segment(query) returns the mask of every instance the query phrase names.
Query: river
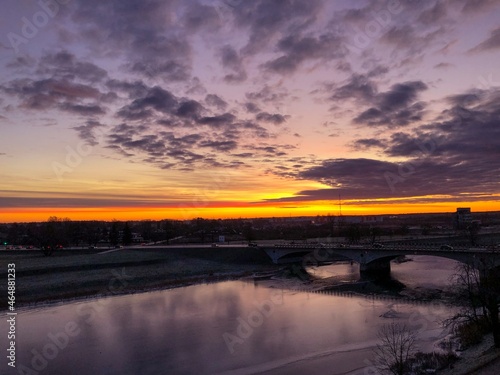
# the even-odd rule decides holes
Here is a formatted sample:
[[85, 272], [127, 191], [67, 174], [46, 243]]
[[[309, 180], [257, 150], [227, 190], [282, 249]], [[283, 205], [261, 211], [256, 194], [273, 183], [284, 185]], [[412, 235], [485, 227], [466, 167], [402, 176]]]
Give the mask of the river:
[[[446, 334], [439, 322], [452, 314], [452, 309], [438, 302], [425, 304], [399, 301], [383, 297], [373, 298], [338, 294], [304, 292], [269, 286], [266, 282], [229, 281], [173, 289], [53, 305], [20, 311], [17, 316], [17, 371], [6, 372], [56, 375], [135, 374], [360, 374], [370, 373], [372, 349], [377, 343], [377, 333], [381, 326], [392, 321], [403, 322], [418, 332], [420, 350], [431, 351]], [[453, 271], [456, 262], [432, 257], [415, 257], [414, 261], [393, 266], [393, 275], [400, 281], [415, 288], [443, 288]], [[343, 264], [320, 267], [312, 271], [318, 274], [339, 276], [339, 282], [351, 281], [356, 275], [356, 266]]]

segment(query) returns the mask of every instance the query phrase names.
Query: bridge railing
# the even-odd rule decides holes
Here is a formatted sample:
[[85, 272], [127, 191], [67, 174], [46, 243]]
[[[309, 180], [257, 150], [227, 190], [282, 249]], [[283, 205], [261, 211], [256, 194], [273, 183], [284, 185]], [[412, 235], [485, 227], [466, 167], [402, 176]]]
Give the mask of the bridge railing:
[[325, 243], [312, 244], [304, 243], [302, 244], [275, 244], [273, 248], [290, 249], [309, 249], [311, 250], [324, 248], [329, 249], [345, 250], [347, 249], [358, 250], [362, 249], [366, 250], [387, 251], [431, 251], [440, 252], [444, 251], [449, 252], [467, 252], [490, 253], [500, 254], [500, 248], [484, 247], [470, 247], [466, 246], [460, 247], [455, 246], [450, 249], [441, 249], [442, 244], [429, 245], [427, 244], [408, 244], [396, 246], [390, 246], [386, 245], [382, 247], [364, 244], [366, 245], [335, 244]]

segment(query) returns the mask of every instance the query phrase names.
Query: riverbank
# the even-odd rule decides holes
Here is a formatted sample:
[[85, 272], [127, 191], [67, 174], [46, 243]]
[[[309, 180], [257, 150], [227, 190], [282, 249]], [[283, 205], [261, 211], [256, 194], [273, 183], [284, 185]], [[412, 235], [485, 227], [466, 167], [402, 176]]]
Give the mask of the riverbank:
[[465, 350], [459, 353], [459, 359], [455, 362], [451, 368], [437, 372], [440, 375], [497, 375], [500, 371], [500, 349], [495, 349], [492, 334], [490, 334], [485, 336], [481, 343]]
[[[142, 248], [128, 249], [64, 250], [55, 252], [52, 256], [46, 257], [39, 251], [0, 251], [0, 264], [14, 263], [16, 271], [16, 307], [28, 307], [33, 305], [54, 302], [142, 292], [152, 290], [173, 288], [201, 283], [246, 278], [253, 279], [253, 274], [275, 274], [273, 285], [285, 288], [312, 291], [329, 291], [354, 293], [361, 295], [381, 295], [408, 300], [430, 301], [443, 298], [442, 294], [426, 289], [422, 290], [406, 289], [404, 285], [394, 280], [375, 282], [371, 280], [358, 280], [357, 276], [346, 282], [341, 276], [327, 277], [318, 277], [308, 274], [296, 265], [274, 265], [262, 249], [250, 247], [223, 247], [195, 248], [191, 247], [179, 248]], [[1, 267], [0, 277], [7, 279], [7, 267]], [[7, 308], [7, 300], [0, 299], [0, 310]]]
[[[134, 293], [159, 289], [164, 289], [190, 285], [198, 283], [235, 279], [261, 272], [277, 271], [279, 267], [271, 263], [265, 253], [259, 249], [243, 247], [239, 248], [213, 248], [155, 249], [148, 248], [140, 249], [121, 249], [117, 251], [101, 253], [95, 250], [71, 250], [55, 252], [52, 256], [46, 257], [39, 251], [16, 251], [0, 253], [0, 264], [5, 265], [0, 272], [0, 278], [7, 280], [7, 264], [14, 264], [16, 272], [16, 307], [20, 308], [53, 302]], [[0, 311], [7, 308], [7, 299], [0, 299]]]
[[[139, 249], [121, 249], [109, 252], [94, 250], [73, 250], [55, 252], [50, 258], [37, 251], [0, 252], [0, 264], [4, 265], [0, 271], [0, 277], [7, 279], [7, 263], [15, 263], [16, 275], [16, 308], [27, 308], [41, 304], [134, 293], [228, 280], [240, 279], [259, 282], [272, 288], [283, 288], [314, 292], [325, 292], [353, 294], [368, 296], [390, 296], [394, 298], [420, 301], [441, 299], [442, 295], [431, 290], [418, 291], [405, 289], [401, 283], [390, 280], [389, 284], [377, 283], [367, 280], [344, 280], [342, 276], [326, 277], [316, 277], [302, 273], [305, 271], [293, 267], [273, 264], [262, 250], [250, 247], [230, 248], [221, 247], [215, 248], [155, 249], [146, 247]], [[485, 375], [497, 373], [499, 351], [491, 350], [491, 338], [484, 341], [481, 345], [462, 352], [460, 360], [454, 364], [454, 368], [440, 373], [444, 375], [459, 374], [474, 374]], [[0, 309], [7, 309], [6, 299], [1, 299]], [[491, 363], [494, 372], [473, 372], [476, 371], [489, 371], [486, 363]]]

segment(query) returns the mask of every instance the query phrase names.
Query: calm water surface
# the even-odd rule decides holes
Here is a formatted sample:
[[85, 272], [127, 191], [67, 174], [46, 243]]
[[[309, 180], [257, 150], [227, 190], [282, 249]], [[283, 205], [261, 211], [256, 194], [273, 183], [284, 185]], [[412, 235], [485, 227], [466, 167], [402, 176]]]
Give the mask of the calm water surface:
[[[377, 331], [384, 324], [395, 320], [409, 325], [418, 330], [421, 350], [433, 350], [435, 343], [446, 334], [439, 322], [451, 314], [451, 310], [440, 304], [413, 304], [390, 300], [327, 294], [298, 292], [239, 281], [233, 281], [74, 303], [22, 311], [17, 315], [17, 365], [36, 370], [40, 374], [237, 374], [363, 374], [372, 357], [371, 349], [377, 342]], [[393, 266], [393, 274], [402, 281], [418, 286], [440, 286], [446, 280], [444, 273], [452, 274], [454, 262], [419, 256], [415, 261]], [[327, 266], [314, 271], [330, 276], [339, 275], [346, 280], [352, 279], [357, 268], [347, 264]]]

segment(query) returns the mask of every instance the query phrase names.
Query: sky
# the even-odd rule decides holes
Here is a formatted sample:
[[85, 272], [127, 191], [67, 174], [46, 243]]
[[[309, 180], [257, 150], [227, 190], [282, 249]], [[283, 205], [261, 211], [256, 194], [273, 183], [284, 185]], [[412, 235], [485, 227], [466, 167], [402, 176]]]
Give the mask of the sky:
[[254, 0], [3, 0], [0, 34], [0, 222], [47, 220], [50, 215], [78, 220], [104, 220], [222, 218], [321, 215], [360, 215], [455, 211], [457, 207], [471, 207], [473, 211], [500, 211], [500, 1], [494, 0]]

